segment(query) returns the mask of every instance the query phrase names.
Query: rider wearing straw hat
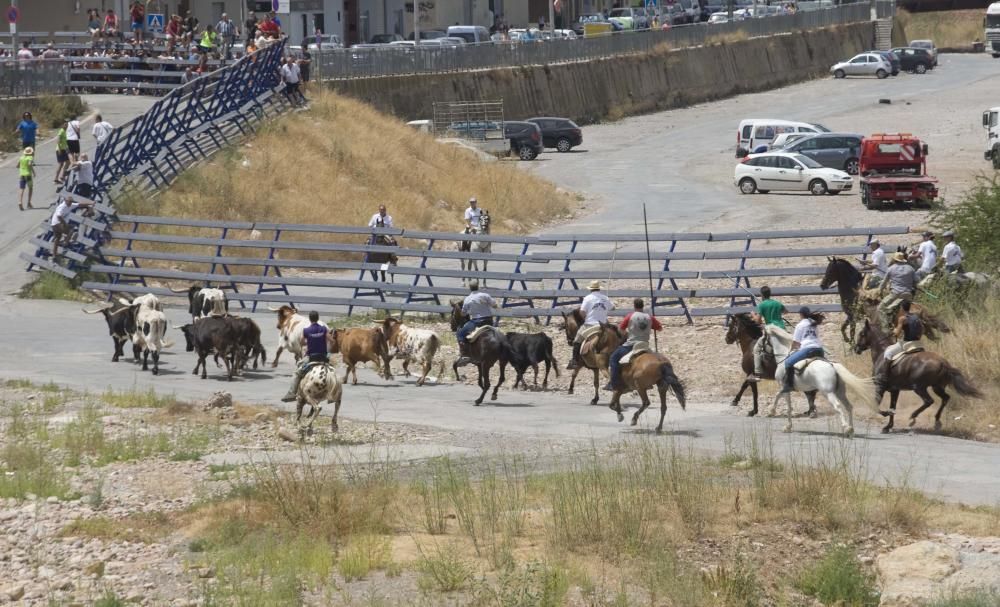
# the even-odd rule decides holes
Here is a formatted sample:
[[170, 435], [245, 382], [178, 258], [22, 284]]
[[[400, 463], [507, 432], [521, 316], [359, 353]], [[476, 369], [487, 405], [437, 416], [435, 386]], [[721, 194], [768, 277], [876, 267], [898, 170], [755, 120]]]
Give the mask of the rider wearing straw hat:
[[906, 254], [897, 251], [890, 259], [890, 264], [879, 291], [880, 295], [884, 294], [888, 289], [889, 293], [883, 296], [878, 306], [879, 313], [886, 327], [892, 327], [891, 317], [900, 302], [912, 300], [916, 285], [916, 278], [914, 268], [907, 263]]
[[586, 329], [607, 323], [608, 314], [614, 307], [609, 298], [601, 291], [602, 287], [600, 280], [593, 280], [589, 286], [590, 293], [582, 300], [580, 309], [585, 317], [584, 323], [578, 329], [573, 346], [573, 356], [566, 368], [571, 370], [580, 367], [580, 352]]

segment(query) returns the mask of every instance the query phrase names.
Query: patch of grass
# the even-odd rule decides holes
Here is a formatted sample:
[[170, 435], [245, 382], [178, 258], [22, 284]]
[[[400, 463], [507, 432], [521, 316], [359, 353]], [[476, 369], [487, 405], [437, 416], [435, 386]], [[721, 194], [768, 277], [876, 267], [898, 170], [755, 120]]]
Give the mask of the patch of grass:
[[900, 8], [896, 16], [902, 25], [909, 40], [932, 39], [938, 48], [968, 48], [974, 40], [984, 40], [983, 10], [959, 10], [910, 13]]
[[83, 537], [114, 541], [125, 541], [147, 543], [152, 543], [172, 531], [172, 522], [167, 515], [161, 512], [145, 512], [135, 514], [121, 520], [102, 517], [78, 518], [61, 530], [60, 537]]
[[797, 588], [805, 594], [815, 598], [825, 605], [841, 605], [847, 607], [876, 607], [879, 603], [879, 594], [872, 575], [865, 571], [851, 548], [841, 545], [833, 548], [816, 564], [802, 572], [796, 583]]
[[152, 386], [147, 390], [140, 390], [134, 387], [128, 390], [118, 391], [108, 387], [100, 398], [105, 404], [119, 408], [134, 408], [167, 409], [177, 406], [179, 402], [175, 394], [165, 395], [158, 395]]
[[20, 297], [27, 299], [81, 301], [86, 301], [90, 298], [80, 291], [79, 291], [76, 284], [69, 279], [59, 274], [45, 270], [40, 273], [37, 279], [24, 286], [20, 293]]
[[7, 388], [16, 389], [28, 389], [33, 387], [35, 385], [30, 380], [24, 379], [9, 379], [4, 382], [4, 386]]
[[435, 546], [429, 552], [425, 552], [421, 548], [421, 556], [418, 562], [418, 586], [425, 591], [453, 592], [469, 587], [473, 577], [473, 571], [471, 565], [460, 556], [458, 546]]
[[476, 593], [479, 604], [500, 607], [558, 607], [564, 605], [569, 586], [569, 578], [565, 569], [542, 562], [531, 562], [523, 566], [508, 568], [501, 572], [495, 585], [484, 585], [478, 588]]
[[40, 497], [54, 496], [60, 499], [68, 499], [76, 495], [71, 489], [68, 475], [56, 465], [48, 449], [36, 443], [8, 444], [0, 454], [0, 497], [22, 499], [30, 494]]
[[1000, 592], [992, 590], [981, 590], [960, 593], [958, 592], [953, 592], [946, 596], [933, 601], [927, 607], [994, 607], [1000, 604]]
[[765, 604], [760, 581], [752, 564], [742, 550], [738, 550], [728, 563], [722, 563], [704, 576], [705, 585], [711, 595], [715, 597], [715, 603], [721, 607], [754, 607]]
[[[48, 137], [54, 135], [55, 131], [71, 117], [79, 117], [84, 113], [86, 106], [78, 96], [49, 95], [25, 101], [31, 105], [23, 106], [24, 110], [32, 112], [33, 118], [40, 126], [35, 140], [39, 143]], [[21, 109], [11, 115], [5, 123], [0, 126], [0, 151], [15, 152], [21, 150], [21, 140], [19, 135], [12, 132], [16, 125], [21, 119]]]
[[99, 598], [93, 603], [93, 607], [126, 607], [127, 605], [126, 601], [118, 596], [117, 594], [110, 590], [108, 590]]
[[352, 539], [339, 557], [337, 563], [338, 571], [348, 582], [364, 578], [373, 570], [379, 570], [386, 569], [391, 563], [391, 550], [390, 543], [388, 538], [367, 534], [363, 534]]

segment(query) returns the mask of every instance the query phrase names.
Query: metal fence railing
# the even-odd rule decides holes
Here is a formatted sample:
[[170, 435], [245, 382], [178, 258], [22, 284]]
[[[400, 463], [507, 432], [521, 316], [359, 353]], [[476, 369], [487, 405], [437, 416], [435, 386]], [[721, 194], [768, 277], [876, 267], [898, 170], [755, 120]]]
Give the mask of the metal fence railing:
[[[872, 19], [871, 4], [855, 3], [827, 9], [799, 12], [794, 14], [755, 18], [710, 25], [704, 23], [674, 27], [665, 31], [626, 32], [598, 37], [567, 40], [491, 43], [453, 47], [441, 46], [390, 46], [343, 49], [315, 53], [313, 60], [318, 64], [313, 71], [319, 78], [333, 80], [410, 74], [433, 73], [560, 63], [604, 58], [624, 54], [648, 52], [658, 47], [679, 48], [703, 45], [714, 40], [770, 36], [817, 28], [868, 21]], [[894, 11], [894, 2], [878, 0], [875, 14], [879, 18], [891, 17]]]
[[67, 91], [70, 81], [70, 73], [69, 66], [60, 62], [33, 62], [29, 65], [14, 61], [0, 62], [0, 97], [20, 97], [50, 94], [62, 94]]

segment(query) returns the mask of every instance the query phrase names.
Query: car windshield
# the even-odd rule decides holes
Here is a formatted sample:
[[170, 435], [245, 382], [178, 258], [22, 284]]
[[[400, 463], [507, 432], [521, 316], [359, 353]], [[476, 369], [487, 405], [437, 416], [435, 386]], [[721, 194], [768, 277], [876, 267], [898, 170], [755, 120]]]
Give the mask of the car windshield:
[[612, 10], [609, 14], [609, 17], [625, 17], [630, 16], [629, 9], [622, 9], [620, 8]]
[[604, 19], [602, 15], [593, 14], [595, 15], [583, 15], [580, 19], [580, 23], [595, 23], [602, 22]]
[[991, 28], [995, 28], [1000, 27], [1000, 14], [988, 14], [986, 17], [986, 27]]
[[793, 157], [793, 158], [808, 168], [813, 169], [818, 168], [822, 168], [822, 165], [811, 158], [807, 156], [801, 155], [800, 154]]
[[816, 123], [809, 123], [820, 132], [825, 132], [823, 133], [831, 132], [831, 130], [824, 126], [820, 124]]

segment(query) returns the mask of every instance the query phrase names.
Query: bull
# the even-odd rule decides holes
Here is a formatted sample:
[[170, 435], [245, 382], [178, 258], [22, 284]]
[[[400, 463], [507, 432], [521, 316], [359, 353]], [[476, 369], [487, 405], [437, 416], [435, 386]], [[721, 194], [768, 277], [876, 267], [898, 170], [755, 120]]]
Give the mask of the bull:
[[237, 342], [242, 351], [242, 355], [243, 367], [249, 360], [253, 360], [253, 370], [258, 369], [258, 358], [262, 365], [266, 364], [266, 351], [263, 346], [261, 340], [261, 331], [259, 327], [252, 319], [243, 317], [231, 316], [223, 317], [230, 322], [236, 333]]
[[142, 357], [142, 370], [148, 370], [148, 360], [151, 353], [153, 361], [152, 373], [158, 376], [158, 368], [159, 354], [164, 348], [164, 338], [167, 327], [167, 320], [165, 315], [162, 311], [145, 307], [141, 304], [132, 304], [130, 314], [134, 314], [134, 331], [132, 335], [134, 357], [138, 358], [141, 351]]
[[357, 385], [356, 363], [374, 362], [379, 369], [379, 375], [387, 379], [392, 379], [386, 337], [380, 328], [365, 329], [359, 328], [337, 329], [328, 333], [328, 344], [330, 353], [341, 353], [347, 369], [342, 383], [346, 383], [349, 375], [353, 374], [352, 384]]
[[201, 368], [201, 379], [207, 379], [206, 359], [210, 354], [214, 353], [222, 357], [225, 362], [228, 380], [232, 381], [235, 371], [242, 363], [242, 349], [240, 345], [236, 325], [226, 318], [216, 317], [206, 317], [181, 327], [186, 340], [186, 351], [197, 353], [198, 360], [192, 374], [197, 374]]
[[130, 340], [135, 331], [135, 314], [131, 307], [119, 303], [107, 305], [97, 310], [82, 309], [85, 314], [103, 314], [107, 324], [110, 335], [114, 343], [114, 352], [111, 362], [118, 362], [120, 357], [124, 355], [124, 345]]
[[199, 318], [211, 316], [226, 316], [229, 311], [229, 301], [222, 289], [192, 286], [187, 289], [170, 289], [175, 293], [187, 293], [189, 304], [189, 313], [194, 321]]
[[269, 310], [277, 312], [277, 327], [279, 334], [278, 344], [272, 364], [272, 368], [277, 366], [279, 357], [283, 350], [287, 350], [293, 354], [297, 363], [304, 356], [303, 345], [303, 331], [310, 324], [307, 318], [297, 313], [296, 309], [287, 305], [283, 305], [279, 308], [269, 307]]
[[[411, 362], [417, 363], [421, 368], [421, 375], [416, 383], [417, 387], [423, 385], [432, 367], [433, 360], [440, 346], [440, 338], [431, 330], [409, 327], [400, 320], [392, 317], [387, 317], [382, 322], [382, 331], [385, 336], [387, 345], [396, 348], [396, 358], [403, 358], [402, 368], [406, 376], [410, 375], [408, 367]], [[444, 361], [441, 357], [439, 375], [443, 374]]]
[[542, 332], [531, 334], [508, 332], [506, 336], [508, 345], [508, 356], [506, 360], [501, 359], [501, 375], [508, 362], [515, 369], [516, 375], [514, 389], [520, 383], [524, 390], [528, 388], [524, 378], [524, 374], [529, 366], [534, 370], [534, 384], [536, 388], [540, 362], [545, 364], [545, 373], [542, 388], [547, 388], [549, 372], [554, 366], [556, 377], [559, 377], [559, 368], [553, 353], [553, 343], [550, 337]]

